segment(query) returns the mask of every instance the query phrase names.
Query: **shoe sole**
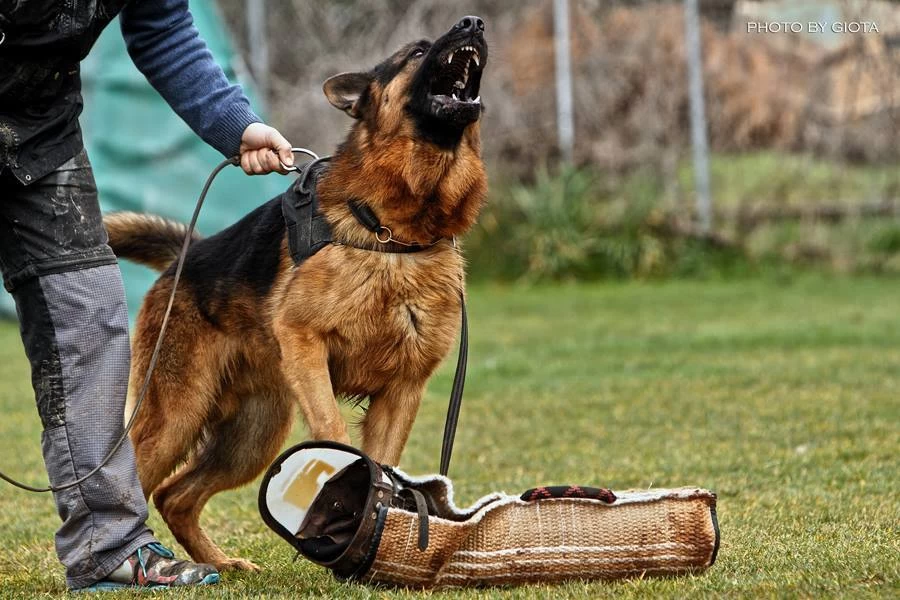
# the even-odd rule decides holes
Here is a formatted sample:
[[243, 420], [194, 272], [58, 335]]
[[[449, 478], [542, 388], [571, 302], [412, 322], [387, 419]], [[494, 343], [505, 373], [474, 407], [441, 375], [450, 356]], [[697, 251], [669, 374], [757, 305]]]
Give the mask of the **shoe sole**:
[[168, 585], [155, 585], [141, 586], [135, 585], [101, 581], [87, 587], [70, 590], [72, 592], [78, 593], [89, 592], [119, 591], [126, 589], [130, 590], [151, 591], [185, 587], [190, 587], [198, 585], [210, 585], [219, 583], [221, 576], [217, 573], [211, 573], [198, 582], [193, 584], [181, 585], [176, 586]]

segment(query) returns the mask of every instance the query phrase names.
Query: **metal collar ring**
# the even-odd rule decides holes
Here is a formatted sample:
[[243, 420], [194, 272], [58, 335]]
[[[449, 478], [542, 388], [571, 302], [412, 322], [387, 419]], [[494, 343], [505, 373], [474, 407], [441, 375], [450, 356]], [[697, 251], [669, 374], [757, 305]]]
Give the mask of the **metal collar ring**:
[[[375, 237], [378, 242], [382, 244], [386, 244], [393, 241], [392, 233], [389, 227], [381, 226], [379, 230], [374, 233]], [[385, 239], [380, 238], [380, 233], [385, 232], [387, 236]]]

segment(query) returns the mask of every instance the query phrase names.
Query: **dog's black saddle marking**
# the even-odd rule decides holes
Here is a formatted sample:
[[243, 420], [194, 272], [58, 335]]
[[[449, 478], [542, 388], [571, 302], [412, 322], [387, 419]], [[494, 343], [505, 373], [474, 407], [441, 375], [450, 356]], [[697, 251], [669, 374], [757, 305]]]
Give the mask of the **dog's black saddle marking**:
[[[320, 209], [316, 187], [319, 178], [327, 169], [327, 162], [330, 157], [324, 157], [308, 163], [295, 183], [281, 195], [281, 207], [286, 226], [289, 250], [296, 267], [329, 244], [341, 244], [372, 251], [392, 253], [405, 253], [422, 251], [432, 246], [418, 244], [404, 245], [392, 241], [382, 242], [375, 238], [371, 245], [361, 245], [342, 240], [336, 240], [329, 224]], [[347, 204], [352, 214], [363, 227], [377, 235], [382, 228], [378, 218], [369, 207], [354, 199], [350, 199]]]

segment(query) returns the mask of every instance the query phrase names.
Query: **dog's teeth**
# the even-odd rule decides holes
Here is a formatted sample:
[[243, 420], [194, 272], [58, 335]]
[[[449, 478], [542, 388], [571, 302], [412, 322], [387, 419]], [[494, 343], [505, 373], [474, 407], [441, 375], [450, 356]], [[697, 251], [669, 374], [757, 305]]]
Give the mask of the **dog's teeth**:
[[448, 58], [447, 65], [452, 64], [453, 56], [454, 58], [455, 51], [454, 51], [450, 53]]
[[480, 67], [480, 64], [478, 54], [476, 53], [473, 57], [473, 59], [476, 65]]
[[480, 104], [481, 100], [480, 95], [474, 99], [473, 102], [473, 103]]

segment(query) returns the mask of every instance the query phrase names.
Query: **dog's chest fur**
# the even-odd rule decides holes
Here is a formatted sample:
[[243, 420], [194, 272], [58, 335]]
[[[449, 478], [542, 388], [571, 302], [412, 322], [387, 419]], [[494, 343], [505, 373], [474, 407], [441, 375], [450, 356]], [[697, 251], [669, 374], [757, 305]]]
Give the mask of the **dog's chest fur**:
[[[460, 324], [460, 303], [463, 285], [463, 261], [457, 249], [448, 241], [442, 241], [438, 246], [416, 253], [402, 254], [379, 253], [342, 246], [328, 246], [292, 272], [286, 286], [286, 300], [290, 305], [290, 316], [299, 325], [310, 328], [325, 341], [328, 351], [329, 369], [336, 394], [359, 396], [369, 395], [390, 384], [424, 382], [451, 348]], [[301, 280], [291, 285], [290, 277]]]

